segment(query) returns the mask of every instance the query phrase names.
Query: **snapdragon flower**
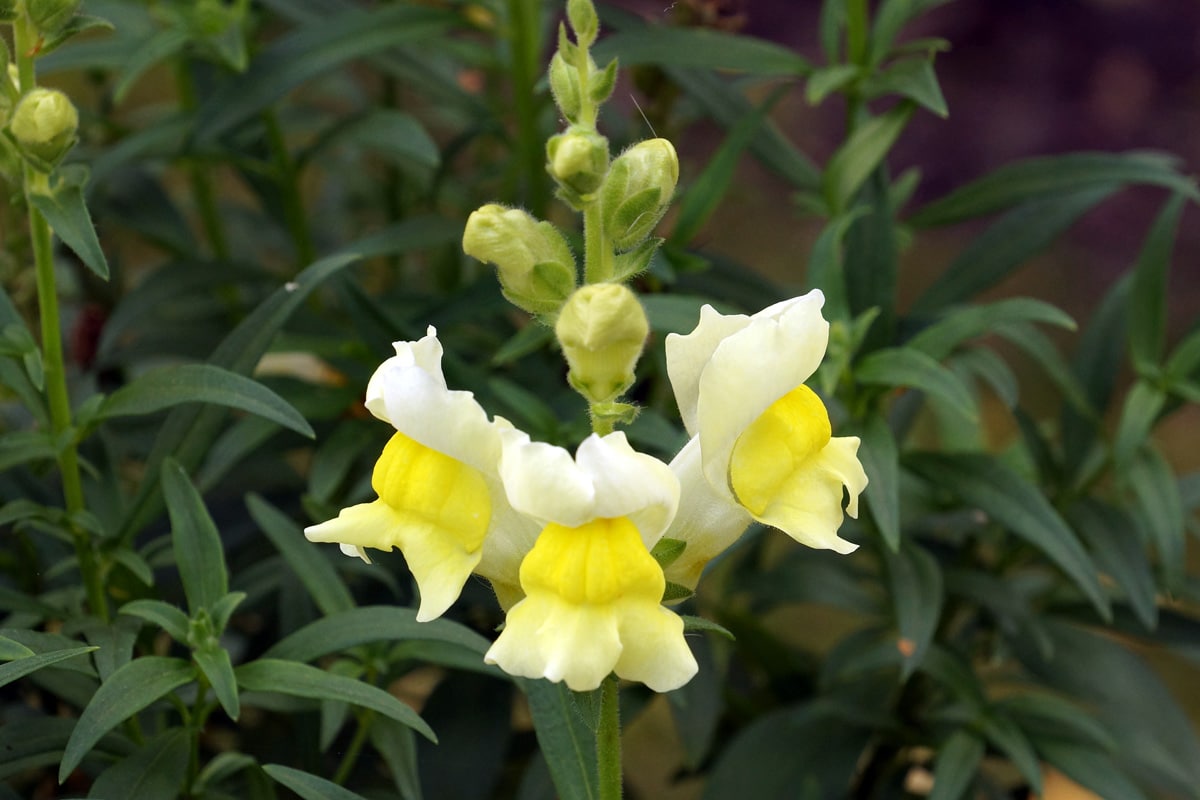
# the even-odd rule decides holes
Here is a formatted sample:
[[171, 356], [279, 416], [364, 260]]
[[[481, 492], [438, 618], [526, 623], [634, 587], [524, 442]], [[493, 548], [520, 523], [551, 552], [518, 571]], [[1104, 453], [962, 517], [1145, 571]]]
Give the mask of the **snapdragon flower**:
[[[511, 510], [498, 475], [501, 430], [510, 425], [501, 419], [492, 422], [470, 392], [448, 390], [441, 368], [442, 348], [432, 325], [420, 341], [394, 343], [396, 355], [383, 363], [369, 381], [365, 405], [372, 414], [397, 428], [374, 467], [371, 484], [379, 499], [343, 509], [337, 518], [305, 529], [309, 541], [339, 543], [344, 553], [368, 560], [365, 548], [402, 551], [422, 596], [416, 619], [424, 622], [440, 616], [456, 600], [471, 573], [503, 575], [514, 571], [539, 530], [534, 523]], [[515, 602], [517, 588], [501, 583], [495, 587], [502, 602]]]
[[563, 448], [532, 442], [527, 435], [513, 428], [502, 432], [503, 448], [500, 470], [510, 503], [517, 510], [538, 520], [544, 527], [520, 567], [519, 580], [525, 597], [509, 611], [503, 632], [484, 658], [513, 675], [565, 682], [573, 691], [593, 690], [611, 673], [665, 692], [685, 684], [699, 668], [684, 640], [682, 618], [660, 605], [666, 584], [663, 571], [649, 552], [673, 519], [679, 502], [679, 482], [666, 464], [632, 450], [623, 433], [591, 436], [581, 444], [574, 459]]
[[695, 331], [686, 335], [670, 334], [665, 341], [668, 373], [690, 441], [670, 464], [681, 481], [683, 510], [667, 535], [688, 544], [681, 557], [668, 568], [668, 579], [693, 589], [706, 563], [734, 542], [754, 519], [777, 528], [804, 545], [848, 554], [858, 546], [837, 535], [843, 519], [843, 487], [850, 493], [845, 512], [857, 517], [858, 497], [868, 482], [857, 456], [858, 437], [833, 437], [828, 413], [820, 398], [804, 384], [819, 366], [827, 347], [829, 326], [820, 313], [825, 297], [815, 290], [803, 296], [780, 302], [754, 315], [724, 315], [705, 305]]

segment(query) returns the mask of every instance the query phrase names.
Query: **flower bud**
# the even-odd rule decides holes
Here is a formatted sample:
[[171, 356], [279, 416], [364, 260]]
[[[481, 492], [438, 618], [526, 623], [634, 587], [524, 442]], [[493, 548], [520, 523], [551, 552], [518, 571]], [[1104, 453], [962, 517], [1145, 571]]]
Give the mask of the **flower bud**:
[[602, 217], [605, 232], [618, 252], [634, 248], [650, 234], [666, 212], [675, 190], [679, 169], [676, 151], [667, 139], [657, 138], [638, 143], [624, 152], [613, 162], [601, 191]]
[[47, 172], [57, 165], [75, 143], [79, 119], [77, 112], [67, 95], [55, 89], [35, 88], [26, 94], [17, 105], [10, 124], [10, 131], [24, 155], [40, 169]]
[[506, 208], [497, 204], [488, 204], [470, 214], [463, 236], [463, 249], [468, 255], [496, 266], [498, 278], [505, 296], [515, 305], [533, 314], [555, 313], [575, 288], [576, 271], [573, 254], [559, 231], [549, 222], [540, 222], [523, 210]]
[[83, 0], [27, 0], [27, 9], [29, 17], [35, 27], [43, 37], [60, 31], [78, 12]]
[[596, 39], [599, 28], [599, 19], [592, 0], [567, 0], [567, 16], [577, 40], [580, 46], [587, 47]]
[[576, 122], [582, 108], [581, 99], [582, 94], [578, 70], [567, 63], [560, 52], [556, 52], [551, 60], [548, 72], [549, 83], [556, 105], [567, 120], [571, 122]]
[[562, 309], [555, 326], [555, 332], [569, 365], [569, 383], [593, 404], [610, 403], [631, 386], [635, 378], [634, 370], [649, 331], [646, 315], [635, 294], [623, 285], [612, 283], [600, 283], [583, 286], [573, 294]]
[[608, 140], [594, 131], [571, 127], [566, 132], [551, 137], [547, 143], [548, 171], [570, 196], [585, 196], [594, 193], [604, 181], [609, 162]]

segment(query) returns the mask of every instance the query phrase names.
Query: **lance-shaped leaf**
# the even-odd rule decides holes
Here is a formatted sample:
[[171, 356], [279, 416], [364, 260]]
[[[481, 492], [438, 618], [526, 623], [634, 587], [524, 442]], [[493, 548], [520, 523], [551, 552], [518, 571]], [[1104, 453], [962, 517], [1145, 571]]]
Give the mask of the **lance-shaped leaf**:
[[301, 770], [277, 764], [266, 764], [263, 769], [272, 779], [291, 790], [305, 800], [364, 800], [362, 796], [327, 780]]
[[323, 614], [332, 615], [353, 609], [355, 604], [352, 597], [334, 568], [320, 550], [305, 539], [299, 525], [256, 494], [247, 497], [247, 506], [252, 517], [299, 578]]
[[965, 729], [960, 729], [952, 734], [938, 749], [934, 762], [934, 781], [932, 790], [928, 796], [929, 800], [957, 800], [968, 796], [967, 791], [976, 775], [985, 751], [985, 744], [977, 734]]
[[902, 102], [887, 112], [870, 120], [857, 129], [833, 155], [822, 176], [822, 187], [825, 198], [832, 212], [839, 213], [847, 208], [850, 200], [868, 177], [883, 160], [908, 122], [916, 105], [910, 102]]
[[811, 65], [801, 56], [788, 48], [757, 38], [708, 29], [653, 25], [624, 29], [606, 37], [590, 51], [595, 61], [602, 63], [617, 57], [622, 67], [645, 63], [666, 66], [738, 71], [759, 75], [797, 76], [811, 71]]
[[894, 619], [900, 637], [896, 645], [901, 655], [901, 681], [907, 680], [921, 664], [934, 635], [940, 618], [944, 594], [941, 570], [936, 559], [918, 545], [909, 540], [896, 553], [883, 548], [892, 602]]
[[1169, 199], [1156, 219], [1146, 239], [1133, 274], [1130, 296], [1129, 342], [1133, 363], [1139, 369], [1147, 369], [1158, 364], [1162, 358], [1166, 337], [1167, 315], [1167, 278], [1178, 225], [1185, 199], [1182, 194], [1177, 193]]
[[571, 693], [564, 684], [540, 680], [518, 679], [527, 697], [539, 745], [549, 767], [556, 788], [562, 800], [595, 800], [600, 796], [594, 736], [577, 710]]
[[1039, 322], [1074, 330], [1076, 326], [1074, 320], [1064, 312], [1049, 303], [1030, 298], [1011, 298], [993, 303], [952, 310], [909, 340], [907, 346], [921, 351], [936, 359], [942, 359], [949, 355], [958, 345], [968, 340], [991, 332], [996, 326], [1006, 323]]
[[194, 487], [182, 465], [170, 458], [163, 466], [162, 476], [164, 493], [171, 522], [173, 546], [176, 564], [182, 580], [189, 609], [193, 618], [202, 610], [210, 609], [228, 593], [228, 580], [223, 548], [219, 534], [200, 495]]
[[[42, 668], [70, 658], [97, 650], [97, 647], [78, 647], [34, 655], [23, 656], [0, 666], [0, 687], [4, 686], [17, 680]], [[19, 648], [27, 652], [33, 652], [13, 640], [6, 640], [6, 644], [14, 651]]]
[[100, 798], [135, 798], [139, 800], [174, 800], [180, 796], [186, 774], [190, 752], [189, 730], [181, 727], [169, 729], [151, 740], [133, 754], [112, 765], [98, 777], [89, 796]]
[[30, 192], [30, 199], [62, 241], [101, 279], [108, 280], [109, 269], [84, 199], [83, 188], [87, 181], [88, 171], [84, 165], [73, 164], [62, 167], [52, 177], [52, 183], [48, 193]]
[[971, 420], [977, 417], [974, 398], [960, 377], [923, 352], [909, 347], [879, 350], [864, 358], [854, 370], [854, 376], [859, 382], [877, 385], [914, 388], [940, 397]]

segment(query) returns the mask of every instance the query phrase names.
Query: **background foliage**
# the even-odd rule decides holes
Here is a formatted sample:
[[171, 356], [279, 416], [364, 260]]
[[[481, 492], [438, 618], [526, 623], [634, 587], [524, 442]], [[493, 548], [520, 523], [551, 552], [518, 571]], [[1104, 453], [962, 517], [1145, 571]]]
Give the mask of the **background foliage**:
[[[65, 444], [49, 432], [22, 199], [16, 188], [3, 212], [5, 277], [0, 313], [2, 564], [0, 797], [552, 798], [588, 798], [593, 767], [571, 747], [590, 717], [586, 697], [505, 676], [480, 659], [500, 617], [486, 587], [472, 584], [447, 621], [415, 623], [412, 584], [398, 553], [373, 567], [303, 541], [300, 528], [370, 496], [369, 470], [388, 433], [360, 405], [366, 381], [393, 342], [439, 327], [449, 381], [542, 440], [574, 446], [588, 431], [582, 402], [566, 387], [549, 332], [512, 315], [490, 273], [460, 253], [462, 222], [477, 205], [498, 199], [555, 219], [542, 142], [557, 124], [542, 75], [559, 6], [534, 1], [357, 3], [345, 0], [155, 2], [88, 0], [83, 12], [111, 21], [38, 59], [39, 74], [70, 91], [82, 113], [81, 143], [60, 173], [59, 270], [71, 347], [72, 429], [84, 467], [85, 511], [65, 511], [55, 463]], [[1186, 558], [1200, 500], [1200, 473], [1176, 474], [1152, 433], [1200, 396], [1200, 326], [1168, 330], [1168, 288], [1180, 215], [1200, 194], [1169, 153], [1088, 152], [1023, 159], [931, 196], [915, 171], [888, 167], [911, 126], [948, 113], [935, 68], [947, 42], [912, 35], [939, 0], [825, 0], [818, 21], [819, 59], [680, 15], [653, 23], [616, 7], [601, 7], [606, 33], [595, 53], [630, 69], [640, 108], [613, 103], [600, 123], [614, 144], [716, 124], [721, 139], [709, 160], [685, 162], [677, 213], [661, 229], [669, 241], [640, 285], [653, 331], [630, 439], [666, 459], [683, 443], [663, 367], [662, 336], [692, 329], [702, 303], [751, 312], [810, 285], [824, 289], [833, 330], [829, 359], [814, 383], [835, 410], [835, 430], [861, 436], [870, 485], [850, 558], [809, 550], [757, 529], [713, 569], [691, 605], [737, 636], [695, 635], [700, 676], [664, 699], [632, 687], [625, 698], [628, 737], [651, 745], [629, 757], [631, 795], [650, 797], [1006, 797], [1043, 789], [1047, 766], [1108, 799], [1199, 796], [1200, 740], [1176, 693], [1197, 680], [1200, 585]], [[1097, 207], [1130, 190], [1154, 191], [1160, 208], [1137, 255], [1085, 319], [1074, 320], [1047, 302], [992, 292]], [[746, 158], [789, 187], [792, 216], [818, 233], [782, 286], [702, 243]], [[902, 256], [925, 237], [964, 222], [973, 233], [912, 302], [899, 302]], [[771, 110], [796, 99], [845, 110], [844, 134], [832, 152], [810, 157]], [[103, 581], [104, 609], [86, 601], [76, 541], [82, 531]]]

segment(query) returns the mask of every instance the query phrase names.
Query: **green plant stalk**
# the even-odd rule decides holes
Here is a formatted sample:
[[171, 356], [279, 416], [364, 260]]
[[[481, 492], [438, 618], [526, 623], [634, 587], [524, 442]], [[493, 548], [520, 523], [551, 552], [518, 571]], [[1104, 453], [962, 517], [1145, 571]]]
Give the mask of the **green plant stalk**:
[[599, 800], [620, 800], [622, 795], [621, 732], [619, 701], [619, 683], [615, 675], [610, 675], [602, 683], [600, 713], [596, 735], [596, 740], [599, 788]]
[[[213, 253], [220, 260], [227, 261], [230, 255], [227, 237], [220, 216], [210, 175], [200, 164], [189, 161], [187, 169], [191, 190], [203, 230]], [[197, 101], [194, 80], [186, 58], [179, 58], [175, 64], [176, 85], [181, 108], [186, 111], [194, 111], [197, 106]]]
[[538, 129], [534, 88], [539, 75], [540, 51], [538, 15], [541, 0], [508, 0], [509, 31], [511, 54], [511, 83], [518, 128], [517, 135], [518, 183], [524, 182], [526, 206], [537, 215], [541, 215], [547, 203], [543, 145]]
[[348, 778], [357, 761], [362, 749], [368, 738], [372, 720], [375, 713], [369, 709], [356, 716], [357, 726], [355, 732], [333, 777], [333, 782], [342, 786]]
[[[73, 434], [66, 443], [61, 440], [72, 429], [72, 417], [61, 334], [61, 319], [54, 268], [51, 229], [44, 217], [31, 201], [34, 192], [49, 190], [49, 177], [26, 164], [24, 168], [24, 188], [35, 267], [41, 334], [45, 389], [53, 436], [62, 445], [57, 457], [67, 513], [72, 516], [84, 510], [85, 504], [77, 447]], [[93, 613], [104, 622], [109, 620], [108, 606], [89, 534], [71, 519], [69, 525], [89, 605]], [[21, 14], [14, 25], [14, 41], [21, 94], [34, 89], [36, 82], [32, 54], [38, 34]]]
[[869, 38], [868, 23], [867, 0], [846, 0], [845, 6], [847, 38], [847, 60], [851, 63], [864, 66], [868, 63], [868, 44]]
[[299, 266], [304, 267], [316, 260], [316, 254], [301, 195], [296, 164], [289, 151], [276, 113], [272, 110], [264, 113], [263, 117], [269, 148], [283, 195], [284, 215], [295, 249]]
[[185, 786], [185, 797], [190, 798], [194, 796], [193, 790], [200, 773], [200, 740], [207, 718], [213, 707], [207, 700], [208, 691], [210, 684], [202, 672], [197, 671], [197, 690], [195, 702], [187, 715], [187, 719], [190, 738], [189, 758]]

